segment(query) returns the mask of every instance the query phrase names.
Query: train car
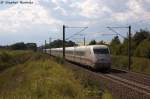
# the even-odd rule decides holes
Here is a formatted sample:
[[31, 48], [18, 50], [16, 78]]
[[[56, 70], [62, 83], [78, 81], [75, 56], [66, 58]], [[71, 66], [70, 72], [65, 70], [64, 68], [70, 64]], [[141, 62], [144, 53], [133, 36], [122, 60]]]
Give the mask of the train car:
[[[78, 63], [88, 66], [92, 67], [94, 69], [103, 69], [110, 70], [111, 68], [111, 59], [109, 47], [105, 45], [92, 45], [88, 46], [82, 46], [70, 47], [66, 47], [65, 54], [67, 60]], [[52, 49], [51, 50], [51, 55], [58, 57], [62, 57], [63, 49], [61, 48], [54, 48]], [[50, 53], [50, 49], [45, 49], [48, 54]]]

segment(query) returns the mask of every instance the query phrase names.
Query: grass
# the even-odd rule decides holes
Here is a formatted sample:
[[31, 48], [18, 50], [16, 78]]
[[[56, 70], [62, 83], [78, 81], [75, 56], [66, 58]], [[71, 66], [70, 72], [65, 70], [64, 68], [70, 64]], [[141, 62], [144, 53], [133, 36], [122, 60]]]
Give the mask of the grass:
[[75, 78], [79, 80], [81, 85], [83, 85], [83, 87], [86, 91], [85, 90], [85, 95], [89, 97], [89, 99], [111, 99], [116, 99], [116, 97], [114, 98], [114, 96], [112, 96], [108, 90], [106, 92], [106, 87], [101, 85], [100, 81], [94, 78], [87, 72], [84, 72], [81, 68], [81, 70], [77, 68], [72, 67], [64, 64], [62, 64], [62, 59], [60, 59], [56, 58], [55, 62], [56, 60], [60, 65], [61, 63], [63, 67], [67, 69], [69, 69], [69, 71], [73, 72]]
[[106, 90], [102, 97], [102, 99], [113, 99], [112, 95]]
[[31, 59], [31, 56], [29, 61], [22, 64], [18, 64], [4, 71], [0, 74], [0, 89], [1, 89], [0, 93], [0, 97], [3, 98], [3, 97], [7, 98], [18, 97], [19, 99], [26, 98], [35, 98], [49, 99], [47, 98], [54, 99], [63, 99], [61, 98], [68, 99], [80, 99], [84, 98], [83, 90], [81, 85], [80, 85], [79, 81], [75, 79], [72, 73], [65, 69], [64, 69], [58, 64], [54, 62], [49, 59], [42, 59], [36, 60], [38, 59], [33, 60], [33, 56]]
[[70, 72], [62, 68], [62, 67], [55, 63], [49, 60], [41, 60], [37, 62], [36, 61], [27, 63], [23, 65], [19, 65], [8, 70], [4, 72], [0, 75], [0, 90], [1, 88], [0, 96], [13, 97], [15, 96], [20, 98], [25, 97], [39, 98], [46, 99], [50, 98], [51, 99], [61, 99], [62, 97], [66, 99], [69, 98], [74, 99], [72, 98], [77, 99], [84, 97], [82, 87], [78, 81], [73, 78], [73, 74]]
[[[147, 74], [150, 74], [150, 59], [138, 57], [132, 57], [132, 61], [131, 70], [135, 72], [139, 72]], [[128, 57], [126, 56], [112, 56], [112, 67], [122, 69], [127, 69], [128, 67]]]
[[18, 64], [22, 64], [26, 62], [30, 61], [34, 60], [33, 61], [41, 59], [47, 59], [47, 56], [43, 56], [43, 54], [41, 53], [35, 53], [31, 51], [6, 51], [2, 50], [4, 51], [0, 51], [0, 71], [1, 71], [14, 66]]
[[0, 70], [3, 70], [10, 67], [14, 66], [14, 65], [26, 62], [31, 56], [32, 54], [31, 53], [33, 52], [23, 51], [1, 51], [0, 54], [0, 64], [1, 62], [0, 66]]
[[101, 97], [105, 94], [104, 92], [100, 90], [99, 86], [96, 81], [90, 80], [87, 75], [83, 74], [83, 73], [80, 74], [76, 74], [76, 72], [69, 69], [62, 66], [63, 62], [64, 61], [59, 61], [60, 64], [57, 63], [51, 58], [47, 55], [39, 53], [35, 53], [28, 51], [1, 51], [0, 54], [0, 99], [92, 99], [101, 99], [99, 98], [106, 99], [111, 99], [113, 98]]

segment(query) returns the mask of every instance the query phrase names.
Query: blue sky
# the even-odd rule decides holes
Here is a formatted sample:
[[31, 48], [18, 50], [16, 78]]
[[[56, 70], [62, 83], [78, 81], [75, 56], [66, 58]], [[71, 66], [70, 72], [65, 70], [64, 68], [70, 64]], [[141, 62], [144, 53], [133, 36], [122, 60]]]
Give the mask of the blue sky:
[[[85, 26], [89, 28], [82, 32], [81, 33], [82, 35], [77, 35], [69, 40], [75, 40], [77, 37], [76, 41], [82, 43], [83, 40], [83, 34], [86, 38], [87, 42], [95, 38], [97, 41], [102, 40], [108, 42], [114, 37], [111, 35], [102, 35], [100, 34], [114, 33], [105, 28], [108, 26], [125, 26], [132, 25], [132, 33], [141, 29], [150, 29], [150, 0], [21, 0], [24, 1], [32, 1], [34, 4], [0, 4], [0, 45], [11, 44], [22, 41], [25, 42], [34, 42], [39, 45], [43, 44], [45, 39], [48, 40], [49, 37], [52, 37], [53, 39], [62, 38], [62, 25], [64, 24], [68, 26]], [[81, 30], [79, 29], [66, 29], [66, 38]], [[116, 31], [120, 33], [121, 35], [126, 36], [128, 31], [125, 29], [117, 29]], [[1, 1], [14, 1], [12, 0], [0, 0]], [[19, 0], [13, 0], [16, 1], [21, 1]]]

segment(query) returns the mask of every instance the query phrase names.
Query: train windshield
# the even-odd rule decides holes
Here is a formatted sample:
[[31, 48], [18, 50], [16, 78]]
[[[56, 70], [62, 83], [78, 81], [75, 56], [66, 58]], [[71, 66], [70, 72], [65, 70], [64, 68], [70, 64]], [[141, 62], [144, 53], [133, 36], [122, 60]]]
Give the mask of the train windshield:
[[98, 49], [93, 49], [95, 54], [109, 54], [109, 52], [108, 48], [100, 48], [102, 49], [98, 48], [100, 49], [96, 48]]

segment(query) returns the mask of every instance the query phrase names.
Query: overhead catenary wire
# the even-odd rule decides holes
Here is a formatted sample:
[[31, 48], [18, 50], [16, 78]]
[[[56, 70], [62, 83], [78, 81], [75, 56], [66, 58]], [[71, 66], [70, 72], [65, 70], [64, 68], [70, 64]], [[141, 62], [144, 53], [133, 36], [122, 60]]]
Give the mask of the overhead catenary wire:
[[130, 25], [127, 27], [107, 27], [108, 29], [114, 32], [118, 35], [119, 35], [124, 38], [125, 38], [125, 37], [121, 35], [112, 28], [128, 28], [129, 32], [128, 33], [128, 41], [129, 39], [128, 44], [128, 69], [130, 72], [131, 66], [131, 26]]
[[113, 29], [111, 28], [129, 28], [127, 27], [107, 27], [107, 28], [115, 33], [123, 38], [127, 38], [125, 37]]
[[71, 28], [84, 28], [79, 31], [80, 32], [75, 33], [72, 35], [66, 38], [66, 40], [68, 40], [76, 35], [82, 35], [80, 33], [87, 29], [89, 27], [68, 27]]

